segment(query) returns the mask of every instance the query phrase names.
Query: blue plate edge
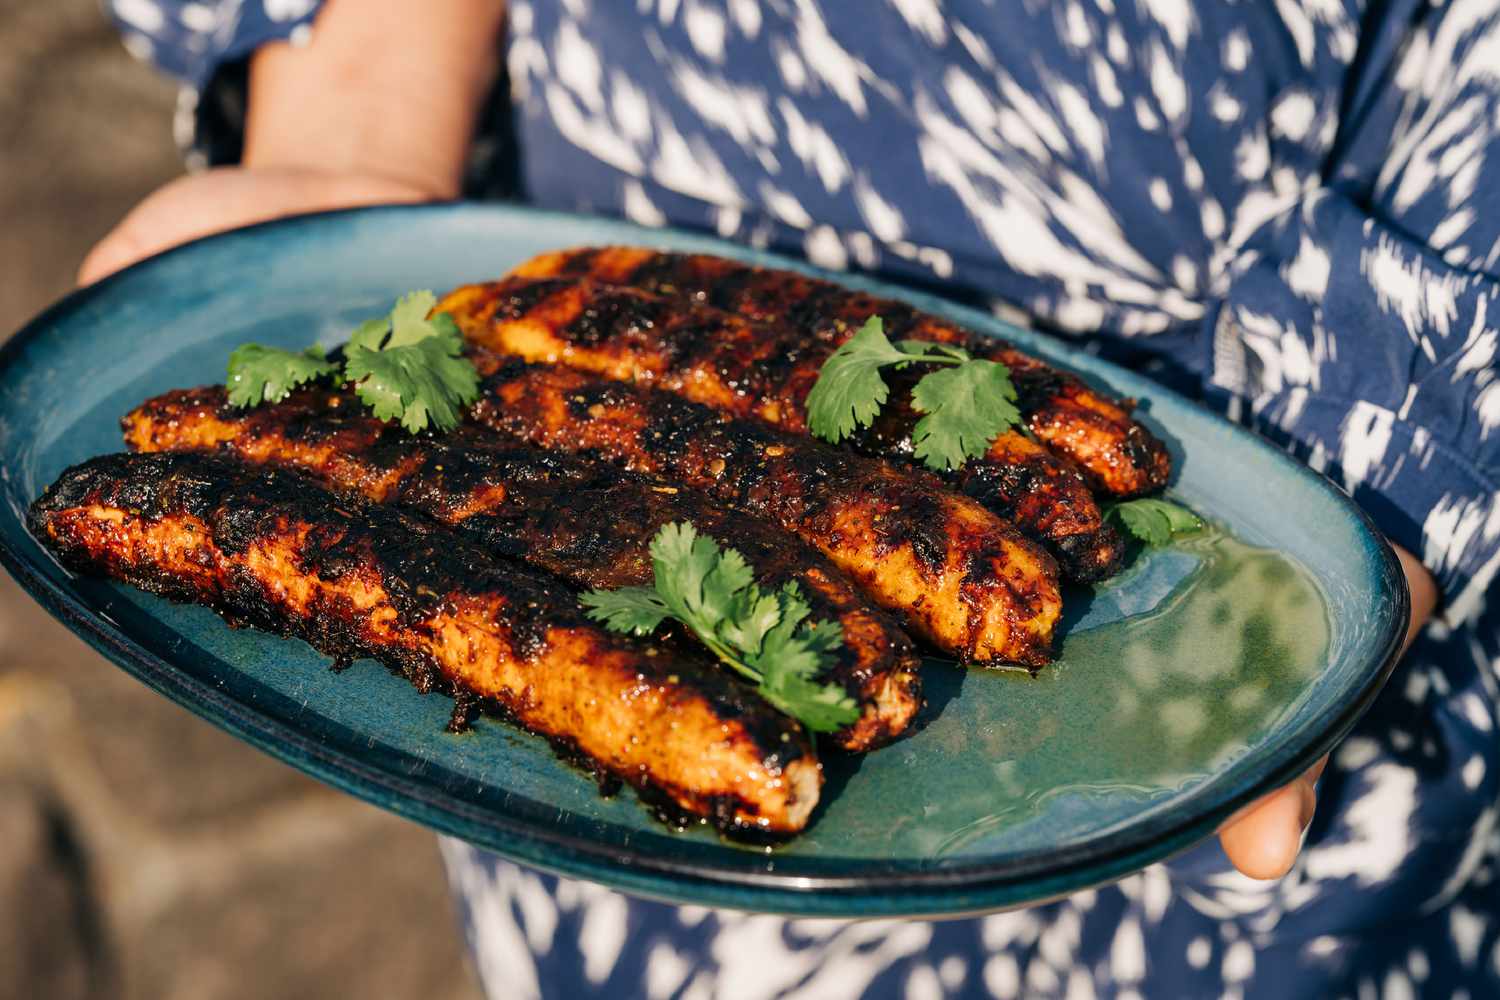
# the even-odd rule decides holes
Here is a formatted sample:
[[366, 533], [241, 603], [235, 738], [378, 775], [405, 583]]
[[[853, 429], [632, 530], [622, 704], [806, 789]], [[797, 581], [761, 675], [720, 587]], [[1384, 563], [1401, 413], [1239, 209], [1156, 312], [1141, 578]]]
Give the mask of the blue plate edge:
[[[1382, 688], [1399, 656], [1399, 637], [1367, 687], [1325, 736], [1237, 794], [1203, 810], [1193, 821], [1157, 828], [1141, 822], [1127, 847], [1084, 846], [1056, 853], [1034, 865], [976, 866], [902, 875], [832, 877], [780, 876], [773, 873], [730, 873], [670, 862], [564, 835], [544, 837], [496, 812], [455, 809], [451, 798], [429, 796], [421, 785], [385, 771], [351, 766], [345, 754], [327, 751], [291, 727], [255, 713], [182, 674], [82, 608], [66, 592], [18, 561], [9, 546], [0, 542], [0, 563], [30, 595], [89, 645], [145, 685], [221, 729], [324, 783], [406, 818], [557, 875], [587, 879], [649, 898], [800, 916], [932, 917], [949, 919], [1037, 904], [1106, 883], [1194, 846], [1216, 830], [1221, 822], [1263, 794], [1293, 779], [1346, 736]], [[690, 897], [664, 890], [652, 875], [691, 880], [697, 891]], [[1050, 872], [1044, 896], [1030, 890], [1038, 869]], [[1397, 592], [1402, 611], [1409, 603], [1403, 581]], [[547, 850], [568, 852], [563, 859]]]
[[[494, 811], [462, 809], [389, 771], [361, 767], [341, 752], [325, 750], [287, 725], [244, 708], [142, 648], [31, 566], [31, 557], [0, 538], [0, 563], [35, 600], [95, 649], [143, 683], [206, 720], [317, 779], [404, 816], [555, 874], [591, 879], [647, 897], [801, 915], [957, 916], [1040, 902], [1109, 881], [1194, 845], [1246, 804], [1298, 775], [1346, 736], [1380, 691], [1398, 660], [1411, 605], [1400, 563], [1369, 517], [1333, 483], [1254, 434], [1164, 387], [1153, 387], [1144, 377], [1097, 358], [1087, 360], [1128, 382], [1145, 382], [1154, 395], [1197, 410], [1247, 441], [1271, 461], [1331, 495], [1343, 509], [1355, 514], [1394, 605], [1379, 644], [1382, 662], [1352, 699], [1301, 746], [1283, 743], [1279, 754], [1243, 776], [1243, 790], [1201, 803], [1196, 818], [1178, 823], [1142, 820], [1126, 838], [1061, 850], [1034, 864], [980, 865], [880, 876], [789, 876], [767, 871], [743, 873], [677, 863], [567, 835], [546, 836]], [[50, 322], [160, 257], [188, 251], [200, 243], [269, 228], [293, 228], [337, 216], [461, 212], [498, 207], [459, 202], [344, 209], [273, 220], [198, 239], [147, 258], [88, 287], [74, 290], [34, 317], [0, 347], [1, 374]], [[1001, 328], [1020, 345], [1075, 371], [1068, 345], [928, 293], [856, 275], [854, 284], [869, 284], [972, 326]], [[851, 278], [761, 250], [739, 247], [742, 256], [849, 284]], [[543, 223], [550, 218], [575, 224], [590, 217], [500, 205], [500, 210], [525, 214]], [[662, 887], [660, 876], [690, 883], [696, 892], [691, 898]], [[665, 230], [638, 228], [645, 242], [659, 242]], [[679, 235], [708, 244], [711, 234], [683, 230]], [[598, 219], [614, 229], [629, 225], [618, 219]], [[1042, 885], [1046, 894], [1023, 891]]]

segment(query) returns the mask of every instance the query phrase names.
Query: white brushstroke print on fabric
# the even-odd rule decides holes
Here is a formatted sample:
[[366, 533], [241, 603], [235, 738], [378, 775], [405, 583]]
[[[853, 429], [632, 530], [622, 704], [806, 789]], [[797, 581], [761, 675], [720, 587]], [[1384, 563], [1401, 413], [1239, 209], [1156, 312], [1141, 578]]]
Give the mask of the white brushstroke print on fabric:
[[[951, 923], [810, 921], [674, 908], [528, 872], [454, 841], [443, 846], [484, 982], [494, 997], [806, 998], [877, 997], [1480, 997], [1500, 994], [1500, 889], [1496, 888], [1500, 611], [1485, 600], [1500, 565], [1500, 300], [1500, 3], [1215, 2], [1184, 0], [865, 0], [568, 0], [511, 3], [507, 51], [521, 181], [531, 202], [691, 227], [988, 301], [1006, 316], [1076, 336], [1218, 406], [1343, 483], [1395, 541], [1421, 555], [1443, 586], [1446, 607], [1326, 773], [1306, 849], [1289, 877], [1269, 885], [1234, 874], [1212, 844], [1108, 888], [1025, 912]], [[235, 148], [231, 65], [268, 40], [308, 38], [315, 3], [110, 1], [130, 49], [187, 80], [178, 132], [202, 162]]]

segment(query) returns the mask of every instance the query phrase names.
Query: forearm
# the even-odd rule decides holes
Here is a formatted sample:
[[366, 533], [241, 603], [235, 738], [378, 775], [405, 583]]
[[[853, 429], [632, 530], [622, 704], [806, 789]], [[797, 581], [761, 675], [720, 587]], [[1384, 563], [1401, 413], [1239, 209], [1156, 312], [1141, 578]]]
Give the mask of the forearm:
[[478, 110], [494, 79], [504, 0], [438, 0], [417, 5], [408, 0], [329, 0], [318, 16], [309, 45], [274, 43], [259, 49], [251, 60], [244, 162], [248, 166], [381, 175], [439, 197], [456, 197]]

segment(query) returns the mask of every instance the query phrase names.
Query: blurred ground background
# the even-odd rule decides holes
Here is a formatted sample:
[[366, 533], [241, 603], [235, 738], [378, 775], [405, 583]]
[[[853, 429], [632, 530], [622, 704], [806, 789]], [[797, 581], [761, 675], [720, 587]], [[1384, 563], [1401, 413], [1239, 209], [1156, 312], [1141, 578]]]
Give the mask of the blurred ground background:
[[[147, 998], [207, 1000], [271, 997], [472, 998], [477, 996], [450, 910], [434, 839], [426, 831], [320, 786], [199, 721], [115, 669], [39, 609], [0, 570], [0, 998]], [[0, 340], [66, 290], [84, 253], [137, 199], [181, 170], [169, 134], [175, 88], [129, 58], [92, 0], [0, 0]]]

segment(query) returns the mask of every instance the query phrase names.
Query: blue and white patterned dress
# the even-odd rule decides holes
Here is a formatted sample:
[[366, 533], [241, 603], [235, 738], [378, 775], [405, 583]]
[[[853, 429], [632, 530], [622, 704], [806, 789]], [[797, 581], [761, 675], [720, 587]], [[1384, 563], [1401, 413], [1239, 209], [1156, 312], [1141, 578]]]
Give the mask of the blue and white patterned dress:
[[[1445, 607], [1322, 778], [1318, 813], [1293, 873], [1273, 884], [1236, 875], [1213, 843], [1109, 887], [1028, 911], [950, 923], [813, 921], [674, 908], [527, 871], [454, 841], [443, 845], [481, 975], [493, 997], [1091, 997], [1486, 997], [1500, 995], [1500, 900], [1496, 886], [1500, 608], [1486, 600], [1500, 557], [1500, 4], [1490, 0], [1242, 0], [566, 0], [509, 4], [509, 107], [494, 105], [486, 133], [506, 135], [528, 201], [687, 227], [945, 289], [1121, 357], [1267, 435], [1346, 486], [1393, 540], [1421, 556], [1442, 586]], [[245, 54], [271, 39], [308, 37], [313, 0], [110, 0], [131, 49], [186, 79], [181, 132], [210, 161], [236, 156], [236, 87]]]

